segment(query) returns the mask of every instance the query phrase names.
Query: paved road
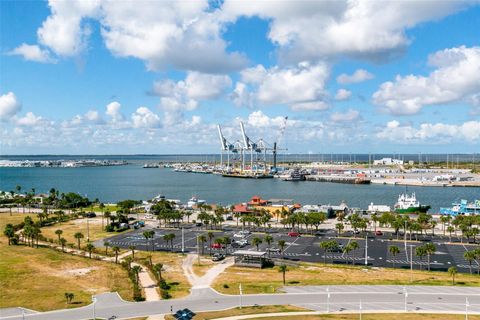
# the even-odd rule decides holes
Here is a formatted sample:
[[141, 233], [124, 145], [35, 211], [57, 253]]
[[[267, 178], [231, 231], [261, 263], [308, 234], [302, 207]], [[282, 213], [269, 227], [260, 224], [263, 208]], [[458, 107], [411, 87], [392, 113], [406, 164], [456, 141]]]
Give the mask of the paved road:
[[[236, 296], [220, 294], [208, 288], [192, 290], [191, 296], [181, 299], [162, 301], [134, 303], [122, 301], [116, 293], [108, 293], [97, 296], [96, 311], [96, 316], [108, 318], [114, 315], [121, 318], [144, 316], [155, 314], [170, 313], [171, 309], [176, 310], [188, 308], [195, 312], [219, 310], [244, 305], [298, 305], [309, 309], [329, 312], [340, 311], [358, 312], [361, 306], [363, 312], [374, 311], [394, 311], [401, 312], [405, 311], [405, 295], [407, 300], [407, 311], [411, 312], [464, 313], [467, 307], [469, 314], [480, 314], [480, 288], [452, 287], [418, 286], [309, 286], [305, 287], [289, 287], [285, 289], [286, 293]], [[34, 320], [82, 320], [92, 318], [93, 312], [93, 305], [80, 308], [25, 315], [25, 319]], [[22, 319], [21, 315], [15, 316], [10, 315], [0, 317], [0, 319], [18, 320]], [[465, 305], [468, 298], [468, 306]]]

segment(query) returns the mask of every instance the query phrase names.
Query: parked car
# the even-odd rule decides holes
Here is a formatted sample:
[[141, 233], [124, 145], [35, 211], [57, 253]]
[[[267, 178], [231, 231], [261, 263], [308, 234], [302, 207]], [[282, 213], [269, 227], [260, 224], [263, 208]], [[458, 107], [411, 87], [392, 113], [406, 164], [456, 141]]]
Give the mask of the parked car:
[[220, 261], [224, 259], [225, 259], [225, 255], [218, 253], [214, 253], [212, 256], [212, 261]]
[[232, 236], [235, 238], [244, 238], [245, 236], [246, 235], [239, 233], [237, 233]]
[[298, 237], [301, 235], [297, 232], [288, 232], [288, 236], [293, 237]]
[[377, 230], [375, 233], [376, 236], [382, 236], [383, 234], [384, 233], [380, 230]]
[[279, 253], [282, 251], [278, 248], [272, 247], [271, 248], [267, 248], [267, 252], [275, 253]]
[[89, 218], [93, 218], [97, 216], [96, 215], [94, 212], [87, 212], [85, 215], [85, 217]]
[[248, 230], [241, 230], [239, 233], [239, 234], [248, 235], [252, 233]]
[[145, 214], [144, 218], [147, 219], [153, 219], [153, 215], [149, 214]]
[[225, 246], [219, 243], [213, 243], [211, 246], [211, 248], [216, 249], [221, 249], [225, 248]]
[[245, 239], [242, 239], [234, 241], [242, 246], [244, 246], [248, 244], [248, 241]]
[[231, 216], [227, 216], [226, 219], [228, 221], [233, 221], [233, 217]]
[[203, 225], [203, 223], [199, 222], [198, 222], [194, 225], [198, 227], [204, 226]]
[[335, 247], [332, 250], [331, 248], [331, 252], [342, 253], [344, 249], [344, 245], [343, 244], [339, 244], [339, 245]]

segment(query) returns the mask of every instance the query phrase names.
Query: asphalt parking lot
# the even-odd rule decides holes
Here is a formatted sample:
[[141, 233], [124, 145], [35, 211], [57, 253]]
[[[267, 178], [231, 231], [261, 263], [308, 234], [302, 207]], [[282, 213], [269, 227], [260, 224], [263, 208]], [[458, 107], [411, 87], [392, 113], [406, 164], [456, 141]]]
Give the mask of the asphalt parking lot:
[[[336, 238], [335, 230], [322, 230], [316, 235], [303, 235], [299, 237], [289, 237], [286, 230], [275, 230], [269, 233], [274, 239], [270, 248], [278, 248], [278, 241], [283, 239], [286, 243], [283, 253], [271, 253], [272, 258], [283, 258], [294, 261], [323, 262], [325, 258], [325, 252], [320, 246], [320, 242], [327, 240], [334, 239], [340, 244], [346, 245], [352, 241], [356, 241], [360, 248], [348, 254], [340, 252], [326, 253], [326, 260], [330, 263], [347, 263], [352, 264], [352, 260], [358, 265], [365, 265], [365, 259], [369, 266], [380, 267], [395, 267], [408, 269], [412, 265], [414, 269], [427, 269], [427, 257], [422, 259], [415, 254], [415, 248], [424, 244], [424, 242], [396, 240], [392, 240], [390, 236], [386, 235], [381, 237], [370, 236], [366, 239], [358, 236]], [[124, 234], [117, 235], [106, 239], [112, 246], [118, 246], [125, 249], [134, 244], [137, 250], [171, 251], [172, 245], [163, 239], [164, 235], [170, 233], [176, 234], [173, 240], [173, 251], [182, 253], [182, 229], [166, 229], [158, 228], [152, 229], [155, 233], [154, 238], [147, 242], [142, 233], [148, 229], [144, 228]], [[474, 249], [474, 246], [466, 244], [449, 244], [440, 238], [436, 238], [432, 241], [436, 247], [436, 253], [431, 256], [430, 270], [446, 271], [450, 266], [456, 266], [459, 272], [469, 272], [469, 265], [463, 256], [466, 251]], [[197, 236], [201, 234], [207, 235], [206, 230], [193, 227], [183, 229], [183, 252], [197, 252]], [[265, 251], [268, 246], [264, 240], [266, 233], [262, 232], [254, 232], [245, 237], [249, 243], [240, 250], [257, 250], [252, 244], [252, 238], [259, 237], [263, 242], [259, 246], [259, 251]], [[234, 240], [233, 235], [241, 229], [228, 228], [228, 231], [212, 230], [216, 238], [227, 236]], [[239, 249], [227, 245], [227, 249], [211, 249], [211, 252], [226, 252], [231, 253]], [[388, 249], [392, 245], [399, 247], [400, 251], [396, 256], [392, 256]], [[208, 237], [204, 247], [204, 253], [210, 253]], [[471, 265], [474, 273], [479, 265], [475, 260]]]

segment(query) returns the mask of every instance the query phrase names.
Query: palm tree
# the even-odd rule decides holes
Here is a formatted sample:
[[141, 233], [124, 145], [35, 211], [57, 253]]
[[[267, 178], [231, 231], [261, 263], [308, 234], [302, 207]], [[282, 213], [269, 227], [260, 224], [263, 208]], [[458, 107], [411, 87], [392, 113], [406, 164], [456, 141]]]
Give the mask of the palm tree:
[[148, 247], [149, 239], [152, 238], [153, 240], [154, 235], [154, 231], [152, 230], [148, 230], [150, 231], [144, 231], [142, 235], [145, 237], [146, 243], [146, 249], [148, 252]]
[[448, 272], [452, 277], [452, 285], [455, 285], [455, 275], [456, 275], [458, 270], [457, 269], [457, 268], [453, 266], [453, 267], [448, 268]]
[[266, 235], [264, 238], [264, 239], [268, 246], [268, 254], [270, 258], [270, 247], [273, 240], [273, 237], [270, 235]]
[[60, 238], [63, 233], [63, 231], [59, 229], [58, 228], [55, 232], [55, 233], [58, 237], [58, 242], [60, 242]]
[[469, 264], [470, 274], [472, 274], [472, 262], [476, 259], [476, 255], [474, 251], [466, 251], [464, 254], [464, 258]]
[[15, 236], [15, 232], [14, 228], [12, 224], [7, 224], [4, 230], [4, 234], [8, 239], [8, 245], [11, 245], [11, 241], [14, 236]]
[[259, 246], [262, 242], [262, 240], [260, 238], [256, 237], [252, 239], [252, 245], [256, 246], [257, 250], [258, 252], [259, 250]]
[[[422, 260], [422, 258], [426, 255], [426, 251], [425, 247], [421, 246], [417, 247], [416, 246], [415, 252], [418, 257]], [[420, 269], [422, 269], [422, 264], [420, 264]]]
[[429, 272], [430, 270], [430, 261], [431, 255], [435, 254], [436, 250], [436, 248], [434, 244], [432, 243], [428, 243], [424, 245], [425, 249], [425, 252], [427, 256], [428, 268]]
[[141, 266], [137, 265], [136, 265], [131, 268], [133, 269], [131, 269], [135, 276], [135, 285], [138, 286], [139, 284], [139, 274], [142, 270]]
[[397, 254], [399, 254], [400, 251], [398, 247], [396, 246], [390, 246], [389, 249], [389, 251], [393, 258], [392, 260], [393, 268], [395, 268], [395, 258]]
[[278, 243], [278, 245], [281, 251], [282, 255], [282, 260], [284, 257], [284, 249], [286, 245], [286, 241], [284, 240], [279, 240]]
[[153, 269], [158, 280], [160, 282], [162, 279], [163, 264], [162, 263], [158, 263], [153, 266]]
[[204, 244], [207, 240], [206, 236], [202, 234], [198, 236], [198, 241], [201, 247], [201, 254], [204, 255]]
[[108, 253], [108, 248], [110, 245], [111, 244], [107, 241], [104, 241], [103, 243], [105, 247], [105, 254], [107, 257]]
[[447, 231], [449, 232], [449, 242], [453, 241], [451, 240], [452, 234], [455, 230], [455, 228], [454, 227], [450, 225], [450, 226], [447, 227]]
[[66, 299], [66, 303], [69, 304], [71, 303], [74, 297], [74, 295], [75, 294], [66, 292], [64, 295]]
[[115, 262], [117, 265], [118, 261], [118, 256], [120, 249], [118, 246], [114, 246], [113, 248], [112, 246], [112, 251], [114, 252], [115, 256]]
[[212, 240], [215, 236], [213, 232], [211, 231], [210, 230], [207, 234], [207, 236], [209, 240], [209, 250], [211, 256], [212, 253]]
[[77, 239], [78, 248], [80, 251], [80, 243], [81, 239], [85, 238], [84, 237], [83, 233], [79, 232], [77, 232], [74, 234], [74, 238]]
[[337, 223], [335, 226], [335, 227], [337, 230], [337, 236], [341, 236], [340, 235], [342, 232], [344, 228], [344, 227], [343, 223]]
[[87, 243], [86, 248], [89, 254], [89, 258], [91, 259], [91, 255], [93, 250], [95, 247], [92, 243], [88, 242], [90, 243]]
[[328, 252], [329, 246], [329, 241], [323, 241], [320, 243], [320, 247], [324, 250], [324, 264], [326, 264], [327, 250]]
[[349, 252], [353, 249], [352, 248], [349, 243], [348, 245], [344, 246], [344, 247], [342, 251], [343, 251], [344, 257], [346, 264], [348, 264], [348, 260], [347, 260]]
[[104, 210], [105, 206], [104, 203], [100, 203], [99, 206], [100, 209], [102, 214], [101, 220], [102, 222], [102, 231], [104, 228]]
[[165, 234], [163, 237], [163, 238], [167, 243], [167, 245], [169, 241], [170, 242], [171, 248], [172, 253], [173, 251], [173, 241], [176, 236], [174, 235], [176, 234], [170, 233], [169, 234]]
[[64, 248], [67, 242], [67, 241], [66, 239], [62, 237], [61, 239], [60, 237], [59, 244], [60, 244], [62, 248], [62, 252], [64, 252]]
[[352, 249], [352, 264], [355, 265], [355, 254], [356, 250], [360, 249], [359, 248], [359, 246], [358, 242], [354, 241], [353, 241], [349, 243], [351, 244], [350, 245]]
[[281, 272], [283, 277], [283, 282], [284, 286], [286, 284], [286, 280], [285, 277], [286, 273], [288, 270], [287, 266], [283, 264], [279, 266], [279, 272]]
[[131, 250], [132, 254], [132, 259], [135, 259], [135, 251], [136, 247], [135, 245], [131, 245], [127, 248], [130, 250]]

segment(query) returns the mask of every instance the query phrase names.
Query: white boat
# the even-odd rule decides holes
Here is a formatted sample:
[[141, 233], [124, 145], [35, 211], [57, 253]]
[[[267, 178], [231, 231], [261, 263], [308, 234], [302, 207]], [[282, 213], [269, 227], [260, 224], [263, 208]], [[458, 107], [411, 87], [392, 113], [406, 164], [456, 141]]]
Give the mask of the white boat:
[[187, 202], [187, 207], [189, 208], [193, 208], [195, 206], [202, 205], [200, 204], [205, 204], [206, 202], [205, 200], [201, 200], [194, 196]]

